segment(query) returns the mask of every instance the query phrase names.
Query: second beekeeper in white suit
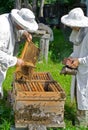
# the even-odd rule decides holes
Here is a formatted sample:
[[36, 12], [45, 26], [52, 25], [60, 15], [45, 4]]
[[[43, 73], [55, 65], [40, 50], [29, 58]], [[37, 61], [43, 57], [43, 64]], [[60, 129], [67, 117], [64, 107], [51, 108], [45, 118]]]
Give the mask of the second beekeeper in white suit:
[[72, 32], [69, 39], [73, 44], [73, 52], [69, 57], [64, 59], [63, 63], [66, 65], [67, 65], [72, 68], [77, 68], [78, 70], [76, 75], [74, 76], [72, 76], [71, 91], [71, 97], [73, 100], [74, 96], [76, 97], [77, 107], [77, 121], [80, 126], [82, 126], [87, 127], [88, 125], [88, 17], [84, 16], [83, 10], [80, 8], [74, 8], [66, 15], [62, 16], [61, 21], [64, 25], [69, 26], [72, 30]]

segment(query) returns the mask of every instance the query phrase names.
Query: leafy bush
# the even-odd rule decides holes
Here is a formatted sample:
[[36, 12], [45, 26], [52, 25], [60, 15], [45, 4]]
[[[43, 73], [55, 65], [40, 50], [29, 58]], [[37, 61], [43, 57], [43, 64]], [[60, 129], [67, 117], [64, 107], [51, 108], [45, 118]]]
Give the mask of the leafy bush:
[[11, 9], [14, 8], [14, 0], [10, 0], [6, 1], [8, 0], [2, 0], [4, 1], [0, 1], [0, 14], [10, 12]]

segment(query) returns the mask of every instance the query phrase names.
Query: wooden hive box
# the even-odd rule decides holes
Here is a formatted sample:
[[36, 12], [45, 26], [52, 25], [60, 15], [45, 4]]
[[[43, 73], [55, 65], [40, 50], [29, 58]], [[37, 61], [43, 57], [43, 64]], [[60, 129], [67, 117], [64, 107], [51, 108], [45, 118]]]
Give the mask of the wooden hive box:
[[24, 128], [28, 127], [29, 124], [35, 124], [40, 125], [42, 124], [46, 126], [47, 127], [65, 127], [64, 120], [64, 109], [65, 97], [65, 93], [61, 87], [57, 82], [53, 80], [49, 72], [35, 72], [33, 76], [32, 74], [32, 80], [30, 81], [22, 80], [24, 81], [20, 80], [14, 82], [13, 91], [13, 98], [14, 100], [13, 107], [15, 114], [15, 127], [24, 127]]
[[64, 120], [64, 109], [65, 97], [66, 99], [65, 93], [61, 86], [55, 81], [54, 80], [49, 72], [34, 72], [34, 68], [38, 58], [40, 50], [32, 43], [26, 43], [23, 51], [21, 57], [27, 64], [25, 64], [25, 67], [17, 67], [14, 78], [12, 95], [13, 101], [13, 108], [15, 116], [15, 127], [18, 128], [26, 128], [30, 126], [28, 125], [35, 125], [33, 124], [39, 125], [43, 125], [47, 127], [65, 127]]

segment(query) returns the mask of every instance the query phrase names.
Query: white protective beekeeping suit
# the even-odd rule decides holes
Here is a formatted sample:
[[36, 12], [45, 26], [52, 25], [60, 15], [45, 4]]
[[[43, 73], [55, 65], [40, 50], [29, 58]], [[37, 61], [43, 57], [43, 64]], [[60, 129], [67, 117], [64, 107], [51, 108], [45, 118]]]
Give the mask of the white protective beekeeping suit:
[[[77, 101], [78, 109], [81, 110], [88, 110], [88, 29], [82, 28], [79, 32], [73, 31], [72, 32], [70, 36], [70, 41], [73, 42], [74, 46], [73, 47], [73, 54], [72, 52], [71, 57], [76, 58], [78, 58], [80, 62], [78, 69], [78, 72], [76, 76], [77, 84], [76, 88], [77, 92]], [[73, 99], [75, 91], [75, 78], [73, 75], [72, 79], [71, 90], [71, 98]]]
[[[13, 56], [14, 49], [15, 47], [15, 43], [18, 38], [24, 34], [23, 32], [26, 31], [27, 33], [26, 35], [25, 33], [25, 37], [28, 39], [30, 39], [30, 35], [29, 37], [28, 32], [33, 32], [37, 30], [38, 29], [38, 25], [35, 19], [35, 17], [32, 11], [26, 8], [23, 8], [19, 10], [18, 9], [14, 9], [8, 14], [4, 14], [0, 15], [0, 98], [2, 93], [3, 96], [2, 85], [2, 84], [5, 78], [6, 74], [6, 72], [9, 66], [10, 67], [16, 65], [17, 61], [17, 58]], [[23, 29], [24, 30], [19, 30], [19, 29]]]
[[15, 43], [15, 34], [13, 30], [13, 26], [12, 22], [10, 18], [10, 14], [2, 14], [4, 15], [0, 15], [0, 92], [2, 95], [3, 96], [2, 84], [5, 78], [7, 69], [8, 69], [8, 67], [14, 66], [16, 64], [17, 60], [17, 58], [13, 56], [13, 54]]

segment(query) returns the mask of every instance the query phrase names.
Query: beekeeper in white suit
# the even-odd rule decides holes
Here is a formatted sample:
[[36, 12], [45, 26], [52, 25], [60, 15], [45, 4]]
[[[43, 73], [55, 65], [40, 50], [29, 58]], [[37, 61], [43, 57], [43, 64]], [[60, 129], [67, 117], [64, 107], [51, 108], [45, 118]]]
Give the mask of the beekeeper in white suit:
[[76, 76], [72, 76], [71, 91], [71, 97], [73, 101], [74, 96], [76, 96], [77, 108], [77, 120], [79, 125], [82, 126], [87, 127], [88, 125], [88, 27], [88, 19], [84, 14], [81, 8], [73, 8], [68, 14], [61, 17], [61, 21], [63, 24], [72, 28], [72, 32], [69, 39], [73, 44], [73, 52], [69, 57], [64, 59], [63, 63], [69, 66], [70, 67], [74, 68], [78, 68], [78, 72], [77, 72]]
[[35, 20], [35, 17], [32, 11], [28, 9], [24, 8], [23, 8], [19, 10], [17, 9], [13, 9], [11, 12], [11, 13], [4, 14], [0, 15], [0, 97], [3, 97], [3, 91], [2, 84], [6, 76], [7, 69], [12, 66], [17, 65], [21, 66], [22, 65], [24, 64], [24, 61], [21, 59], [14, 56], [13, 55], [15, 45], [16, 41], [19, 37], [19, 36], [23, 36], [30, 42], [31, 39], [32, 41], [32, 35], [28, 33], [30, 33], [36, 31], [38, 29], [38, 25]]

